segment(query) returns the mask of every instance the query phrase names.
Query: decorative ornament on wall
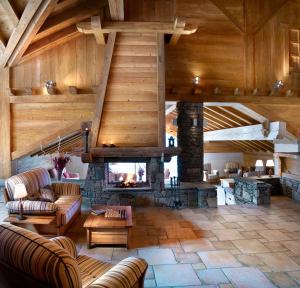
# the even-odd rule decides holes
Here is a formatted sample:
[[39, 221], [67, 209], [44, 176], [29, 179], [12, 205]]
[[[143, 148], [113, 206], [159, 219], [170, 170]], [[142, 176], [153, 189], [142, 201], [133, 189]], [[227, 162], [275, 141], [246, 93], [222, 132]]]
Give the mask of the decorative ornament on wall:
[[45, 85], [45, 87], [47, 91], [48, 94], [50, 95], [54, 95], [56, 92], [56, 82], [52, 81], [53, 80], [48, 80]]

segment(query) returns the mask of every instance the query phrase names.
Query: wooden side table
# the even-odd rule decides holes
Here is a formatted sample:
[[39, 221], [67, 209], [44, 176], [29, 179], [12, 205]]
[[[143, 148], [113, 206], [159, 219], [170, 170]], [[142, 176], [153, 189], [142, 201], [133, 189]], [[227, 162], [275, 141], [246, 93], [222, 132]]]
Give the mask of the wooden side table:
[[96, 210], [101, 209], [117, 209], [115, 210], [126, 209], [126, 219], [118, 220], [110, 219], [106, 219], [103, 214], [101, 215], [94, 215], [90, 214], [85, 221], [84, 226], [87, 230], [87, 247], [90, 248], [95, 244], [101, 244], [116, 245], [116, 244], [128, 246], [128, 238], [129, 230], [132, 226], [132, 211], [131, 206], [96, 206], [92, 209]]

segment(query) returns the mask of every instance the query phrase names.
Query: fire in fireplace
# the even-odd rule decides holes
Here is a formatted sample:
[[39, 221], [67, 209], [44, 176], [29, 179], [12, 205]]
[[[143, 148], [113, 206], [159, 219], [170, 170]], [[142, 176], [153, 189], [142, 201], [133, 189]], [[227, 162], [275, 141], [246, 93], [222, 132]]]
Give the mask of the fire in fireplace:
[[140, 162], [134, 163], [121, 163], [116, 162], [112, 163], [108, 163], [108, 184], [118, 188], [128, 188], [145, 187], [149, 185], [147, 178], [147, 163]]

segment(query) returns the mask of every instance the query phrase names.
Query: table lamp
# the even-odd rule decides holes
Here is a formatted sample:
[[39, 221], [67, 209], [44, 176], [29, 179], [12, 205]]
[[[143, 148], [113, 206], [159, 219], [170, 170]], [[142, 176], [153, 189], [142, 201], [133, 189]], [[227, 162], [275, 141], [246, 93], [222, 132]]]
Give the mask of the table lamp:
[[270, 168], [269, 169], [268, 173], [271, 178], [273, 173], [272, 167], [276, 166], [275, 165], [273, 160], [271, 159], [269, 160], [267, 160], [266, 165], [266, 167]]
[[24, 220], [27, 218], [23, 216], [23, 207], [22, 198], [26, 197], [28, 195], [27, 192], [25, 185], [22, 183], [20, 183], [15, 185], [14, 198], [20, 200], [20, 215], [17, 216], [17, 219], [20, 220]]
[[264, 165], [262, 160], [257, 160], [255, 164], [256, 170], [257, 172], [258, 170], [258, 177], [261, 177], [261, 173], [263, 169]]

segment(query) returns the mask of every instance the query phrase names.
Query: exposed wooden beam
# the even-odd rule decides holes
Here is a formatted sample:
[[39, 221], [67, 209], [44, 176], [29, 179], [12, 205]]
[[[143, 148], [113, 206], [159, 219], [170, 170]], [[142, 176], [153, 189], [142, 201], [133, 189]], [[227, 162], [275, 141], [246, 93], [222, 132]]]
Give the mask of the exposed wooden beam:
[[210, 112], [204, 110], [204, 115], [207, 115], [212, 118], [218, 123], [221, 123], [226, 125], [230, 127], [234, 127], [232, 124], [225, 121], [221, 119], [219, 118], [221, 117], [215, 116]]
[[8, 59], [8, 64], [9, 66], [16, 65], [21, 58], [24, 53], [39, 30], [40, 28], [55, 6], [58, 0], [44, 0], [41, 4], [25, 30], [19, 42], [11, 55], [9, 61]]
[[224, 7], [223, 2], [224, 1], [216, 0], [210, 0], [215, 6], [216, 7], [220, 10], [237, 29], [242, 33], [244, 33], [244, 29], [241, 25], [231, 13]]
[[12, 152], [12, 160], [14, 160], [24, 156], [32, 154], [40, 150], [41, 145], [47, 145], [52, 142], [57, 140], [57, 137], [61, 137], [70, 134], [79, 129], [80, 129], [80, 123], [75, 123], [65, 128], [61, 129], [54, 133], [49, 135], [38, 141], [33, 141], [22, 147], [22, 149], [15, 151]]
[[37, 103], [95, 103], [96, 99], [96, 95], [94, 94], [81, 94], [67, 95], [61, 94], [59, 95], [30, 95], [10, 96], [8, 101], [12, 104]]
[[[183, 28], [183, 30], [186, 24], [185, 20], [176, 18], [174, 25], [174, 28]], [[169, 44], [170, 45], [176, 45], [179, 40], [179, 39], [181, 35], [182, 34], [173, 34], [170, 39]]]
[[11, 176], [11, 139], [10, 108], [9, 99], [7, 94], [7, 90], [10, 86], [10, 67], [0, 69], [0, 112], [1, 118], [0, 141], [0, 178], [5, 179]]
[[33, 0], [28, 2], [24, 10], [20, 20], [17, 26], [12, 33], [8, 42], [5, 50], [4, 53], [1, 58], [1, 67], [4, 67], [7, 63], [12, 54], [17, 46], [28, 26], [31, 22], [35, 14], [38, 10], [40, 6], [43, 1], [41, 0]]
[[157, 34], [157, 92], [158, 114], [158, 146], [161, 147], [165, 147], [165, 92], [165, 55], [164, 38], [164, 34]]
[[77, 24], [77, 29], [82, 33], [88, 34], [101, 33], [119, 32], [146, 33], [179, 34], [184, 35], [189, 35], [195, 33], [198, 29], [194, 27], [191, 28], [186, 26], [185, 28], [180, 28], [174, 27], [173, 23], [161, 22], [130, 22], [128, 21], [124, 22], [120, 22], [114, 21], [116, 22], [103, 22], [101, 29], [93, 29], [91, 22], [82, 22]]
[[63, 44], [67, 42], [80, 36], [81, 34], [77, 29], [75, 25], [74, 25], [61, 30], [53, 34], [49, 35], [49, 36], [38, 41], [33, 42], [28, 48], [19, 62], [20, 63], [27, 61], [53, 48]]
[[86, 19], [94, 15], [99, 14], [99, 9], [107, 5], [107, 1], [103, 0], [98, 0], [96, 1], [92, 0], [88, 0], [81, 4], [71, 8], [58, 14], [48, 18], [45, 22], [36, 36], [34, 40], [35, 41], [39, 40], [68, 27]]
[[19, 19], [16, 13], [8, 0], [1, 0], [0, 3], [3, 8], [8, 16], [14, 27], [16, 27], [19, 21]]
[[[101, 29], [101, 21], [100, 16], [94, 16], [92, 17], [91, 18], [91, 24], [93, 29], [98, 30], [96, 29]], [[94, 33], [94, 36], [96, 40], [97, 44], [101, 45], [105, 45], [105, 39], [104, 34], [100, 33]]]
[[219, 113], [221, 112], [216, 111], [216, 109], [208, 108], [210, 107], [205, 107], [204, 109], [208, 110], [222, 118], [226, 119], [227, 123], [231, 123], [229, 124], [233, 123], [235, 125], [239, 126], [243, 126], [242, 124], [238, 122], [231, 118], [227, 117], [224, 113]]
[[109, 7], [111, 18], [112, 20], [117, 21], [115, 20], [123, 21], [124, 19], [124, 0], [109, 0]]
[[216, 131], [216, 129], [219, 130], [220, 128], [220, 127], [225, 129], [229, 128], [223, 125], [225, 124], [221, 124], [215, 120], [208, 117], [206, 116], [208, 115], [204, 114], [203, 118], [208, 121], [208, 126], [214, 127], [215, 129]]
[[300, 97], [290, 97], [280, 96], [282, 97], [274, 96], [243, 96], [221, 95], [212, 95], [206, 94], [202, 95], [184, 94], [172, 94], [168, 93], [166, 96], [166, 101], [177, 101], [200, 102], [216, 102], [221, 103], [225, 102], [245, 104], [257, 104], [280, 105], [286, 105], [291, 106], [300, 105]]
[[102, 113], [107, 84], [108, 83], [108, 79], [113, 53], [116, 36], [116, 32], [109, 33], [107, 45], [105, 46], [104, 53], [104, 60], [102, 73], [101, 82], [99, 86], [97, 87], [96, 92], [96, 104], [94, 116], [91, 130], [92, 134], [91, 147], [96, 147], [99, 133]]
[[272, 141], [272, 140], [284, 138], [286, 131], [286, 123], [277, 121], [279, 122], [274, 122], [270, 123], [270, 127], [268, 135], [265, 136], [263, 133], [263, 125], [261, 124], [247, 126], [231, 128], [213, 131], [207, 132], [204, 133], [204, 141], [227, 141], [236, 140], [240, 141], [255, 140], [265, 140]]
[[0, 52], [3, 54], [5, 50], [5, 45], [3, 39], [0, 38]]

